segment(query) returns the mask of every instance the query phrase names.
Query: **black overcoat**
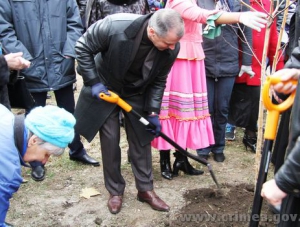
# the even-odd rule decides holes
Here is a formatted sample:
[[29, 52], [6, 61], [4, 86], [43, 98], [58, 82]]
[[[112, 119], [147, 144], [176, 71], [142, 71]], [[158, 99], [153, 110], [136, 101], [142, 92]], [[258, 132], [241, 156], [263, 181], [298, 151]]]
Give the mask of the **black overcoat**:
[[[89, 141], [91, 141], [116, 105], [95, 99], [91, 93], [91, 86], [100, 82], [104, 84], [110, 89], [131, 105], [135, 111], [145, 116], [150, 112], [159, 112], [168, 74], [175, 60], [180, 48], [179, 43], [177, 43], [174, 50], [169, 50], [159, 51], [155, 48], [152, 50], [157, 52], [151, 69], [148, 73], [141, 73], [141, 80], [134, 83], [128, 83], [127, 72], [135, 57], [142, 38], [142, 32], [147, 25], [147, 22], [152, 14], [145, 15], [127, 14], [115, 14], [106, 17], [92, 25], [87, 31], [78, 41], [75, 48], [78, 64], [78, 71], [83, 78], [84, 84], [78, 100], [75, 112], [77, 132], [82, 135]], [[142, 145], [150, 143], [153, 137], [138, 120], [129, 114], [128, 117], [133, 126], [137, 136]]]

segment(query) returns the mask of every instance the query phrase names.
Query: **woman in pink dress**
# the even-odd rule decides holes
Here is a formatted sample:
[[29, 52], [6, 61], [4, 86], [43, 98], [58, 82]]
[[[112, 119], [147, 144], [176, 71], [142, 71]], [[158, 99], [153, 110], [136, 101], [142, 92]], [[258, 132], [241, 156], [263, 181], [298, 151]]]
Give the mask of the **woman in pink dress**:
[[[204, 61], [204, 54], [201, 43], [202, 41], [202, 24], [210, 24], [212, 29], [213, 33], [217, 33], [218, 29], [214, 24], [225, 24], [241, 22], [248, 26], [258, 30], [265, 25], [266, 14], [254, 13], [255, 12], [235, 13], [226, 12], [215, 10], [206, 10], [198, 7], [195, 0], [168, 0], [165, 8], [171, 8], [179, 12], [184, 19], [185, 27], [185, 34], [180, 41], [181, 48], [176, 60], [169, 74], [163, 99], [159, 117], [163, 132], [182, 147], [195, 150], [201, 148], [207, 147], [214, 144], [214, 138], [212, 126], [208, 108], [206, 80]], [[173, 154], [176, 158], [174, 163], [172, 173], [170, 162], [170, 150], [174, 147], [159, 137], [152, 142], [152, 146], [160, 151], [160, 155], [161, 175], [165, 178], [171, 180], [173, 176], [178, 176], [179, 169], [188, 175], [201, 175], [203, 171], [194, 169], [187, 160], [187, 158], [177, 151]]]

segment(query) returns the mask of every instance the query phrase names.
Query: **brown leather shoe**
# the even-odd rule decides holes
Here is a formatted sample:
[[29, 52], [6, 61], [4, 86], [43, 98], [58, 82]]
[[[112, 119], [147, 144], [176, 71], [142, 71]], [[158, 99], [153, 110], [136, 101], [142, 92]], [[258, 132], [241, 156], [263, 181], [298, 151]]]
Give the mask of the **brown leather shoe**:
[[164, 211], [168, 212], [170, 209], [170, 207], [156, 195], [156, 194], [153, 190], [151, 191], [141, 192], [139, 191], [137, 195], [137, 200], [148, 203], [152, 208], [152, 209], [160, 211]]
[[116, 214], [120, 212], [122, 205], [122, 200], [123, 196], [122, 195], [118, 196], [110, 195], [110, 197], [107, 204], [109, 210], [112, 214]]

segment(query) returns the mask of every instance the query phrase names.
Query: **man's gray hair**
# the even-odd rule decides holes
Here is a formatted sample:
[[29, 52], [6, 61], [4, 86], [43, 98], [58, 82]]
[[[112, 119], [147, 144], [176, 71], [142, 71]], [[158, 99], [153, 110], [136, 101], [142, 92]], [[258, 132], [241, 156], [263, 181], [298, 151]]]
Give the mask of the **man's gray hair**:
[[182, 18], [180, 14], [176, 11], [172, 9], [158, 9], [152, 16], [149, 21], [149, 26], [153, 28], [157, 34], [158, 36], [162, 37], [166, 36], [169, 31], [175, 31], [178, 38], [181, 38], [184, 34], [184, 23]]

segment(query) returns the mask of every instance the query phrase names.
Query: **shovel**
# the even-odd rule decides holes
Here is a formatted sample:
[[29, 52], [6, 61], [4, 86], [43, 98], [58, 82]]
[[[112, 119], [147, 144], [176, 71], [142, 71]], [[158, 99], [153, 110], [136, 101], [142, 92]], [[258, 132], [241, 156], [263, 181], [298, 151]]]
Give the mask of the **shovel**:
[[[99, 97], [104, 100], [108, 102], [116, 104], [122, 108], [125, 111], [134, 115], [141, 123], [150, 128], [155, 129], [155, 126], [148, 121], [138, 113], [134, 110], [133, 110], [131, 106], [122, 99], [116, 94], [110, 91], [109, 90], [110, 96], [107, 95], [103, 93], [100, 93]], [[177, 150], [182, 154], [185, 156], [190, 158], [206, 166], [207, 166], [213, 180], [219, 189], [219, 185], [216, 178], [211, 166], [205, 159], [199, 157], [188, 152], [166, 135], [160, 131], [159, 136], [161, 137], [169, 143]]]
[[[263, 199], [261, 196], [262, 185], [266, 182], [271, 155], [272, 150], [273, 142], [276, 136], [277, 127], [280, 113], [290, 108], [294, 101], [295, 91], [283, 102], [279, 104], [273, 104], [269, 95], [269, 90], [270, 86], [281, 82], [281, 77], [267, 77], [262, 91], [262, 96], [264, 104], [267, 110], [267, 115], [264, 136], [264, 141], [259, 170], [258, 177], [256, 184], [255, 194], [254, 197], [251, 216], [250, 221], [250, 227], [257, 227], [259, 223], [262, 204]], [[292, 83], [296, 83], [298, 82], [293, 80]]]

